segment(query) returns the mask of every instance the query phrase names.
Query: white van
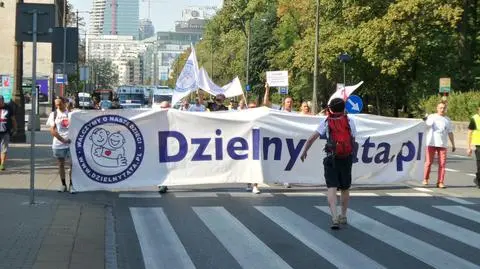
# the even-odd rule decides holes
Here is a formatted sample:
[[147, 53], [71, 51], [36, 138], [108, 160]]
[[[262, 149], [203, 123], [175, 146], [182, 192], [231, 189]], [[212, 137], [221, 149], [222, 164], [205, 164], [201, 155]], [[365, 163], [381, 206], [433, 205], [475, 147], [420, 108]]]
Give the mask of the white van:
[[[175, 89], [171, 89], [166, 86], [158, 86], [153, 89], [152, 96], [152, 108], [160, 108], [160, 104], [164, 101], [171, 103], [174, 90]], [[172, 103], [171, 106], [173, 107]]]
[[89, 109], [93, 108], [93, 101], [90, 93], [83, 92], [79, 92], [78, 94], [79, 100], [79, 104], [80, 108]]

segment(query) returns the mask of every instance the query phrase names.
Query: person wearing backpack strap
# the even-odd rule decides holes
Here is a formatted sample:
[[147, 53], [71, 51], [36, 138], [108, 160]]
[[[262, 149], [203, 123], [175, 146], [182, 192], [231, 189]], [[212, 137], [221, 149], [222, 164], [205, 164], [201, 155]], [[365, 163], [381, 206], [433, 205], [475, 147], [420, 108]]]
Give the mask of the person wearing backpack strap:
[[[302, 163], [307, 157], [307, 152], [315, 141], [321, 136], [327, 136], [327, 141], [325, 148], [326, 156], [323, 161], [324, 169], [324, 176], [328, 190], [327, 197], [332, 219], [331, 229], [339, 229], [341, 224], [347, 224], [347, 212], [349, 200], [349, 191], [352, 180], [352, 175], [353, 155], [356, 132], [356, 127], [352, 118], [347, 116], [344, 112], [345, 108], [345, 101], [339, 97], [331, 100], [328, 106], [327, 118], [321, 121], [316, 131], [310, 137], [306, 143], [304, 150], [301, 156]], [[342, 204], [341, 214], [337, 214], [337, 190], [341, 190], [341, 206]]]

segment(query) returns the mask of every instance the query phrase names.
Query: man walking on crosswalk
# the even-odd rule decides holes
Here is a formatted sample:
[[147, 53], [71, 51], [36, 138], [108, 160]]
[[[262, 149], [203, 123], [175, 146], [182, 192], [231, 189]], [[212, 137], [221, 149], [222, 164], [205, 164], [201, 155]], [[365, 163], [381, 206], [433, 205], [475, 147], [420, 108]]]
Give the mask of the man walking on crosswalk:
[[[347, 224], [347, 211], [349, 199], [349, 191], [352, 179], [353, 151], [354, 141], [356, 133], [356, 128], [353, 120], [344, 113], [345, 107], [345, 103], [343, 99], [339, 98], [332, 99], [328, 107], [327, 119], [321, 121], [317, 129], [308, 140], [301, 157], [302, 162], [306, 159], [308, 151], [314, 142], [321, 136], [327, 136], [327, 142], [325, 148], [327, 155], [323, 160], [324, 170], [324, 175], [328, 190], [328, 201], [332, 218], [331, 229], [339, 229], [339, 224]], [[340, 215], [337, 214], [337, 190], [341, 191], [342, 210]]]

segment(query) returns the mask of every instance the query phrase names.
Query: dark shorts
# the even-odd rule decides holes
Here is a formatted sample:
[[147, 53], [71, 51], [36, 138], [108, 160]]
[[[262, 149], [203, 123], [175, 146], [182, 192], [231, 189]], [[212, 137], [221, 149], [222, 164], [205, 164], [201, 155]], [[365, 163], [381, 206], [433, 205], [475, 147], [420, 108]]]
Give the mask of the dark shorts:
[[353, 158], [352, 156], [342, 159], [333, 158], [332, 156], [328, 156], [323, 159], [324, 171], [324, 175], [326, 182], [328, 188], [337, 188], [341, 190], [346, 190], [350, 188], [352, 180], [352, 170]]

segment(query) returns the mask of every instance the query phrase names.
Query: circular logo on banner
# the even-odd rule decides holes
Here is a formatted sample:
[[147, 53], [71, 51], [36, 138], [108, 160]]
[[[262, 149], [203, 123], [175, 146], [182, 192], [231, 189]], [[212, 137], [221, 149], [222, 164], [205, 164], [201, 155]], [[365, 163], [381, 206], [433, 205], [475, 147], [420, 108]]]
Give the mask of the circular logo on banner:
[[176, 91], [183, 92], [189, 91], [190, 90], [194, 90], [197, 88], [196, 85], [195, 70], [194, 72], [193, 62], [190, 60], [188, 60], [185, 65], [184, 68], [181, 73], [176, 84]]
[[109, 184], [117, 183], [127, 179], [133, 175], [140, 165], [143, 159], [145, 147], [143, 137], [138, 127], [131, 121], [123, 117], [116, 115], [104, 115], [95, 118], [86, 123], [80, 130], [75, 143], [75, 149], [80, 168], [84, 172], [86, 176], [95, 181], [100, 183]]

